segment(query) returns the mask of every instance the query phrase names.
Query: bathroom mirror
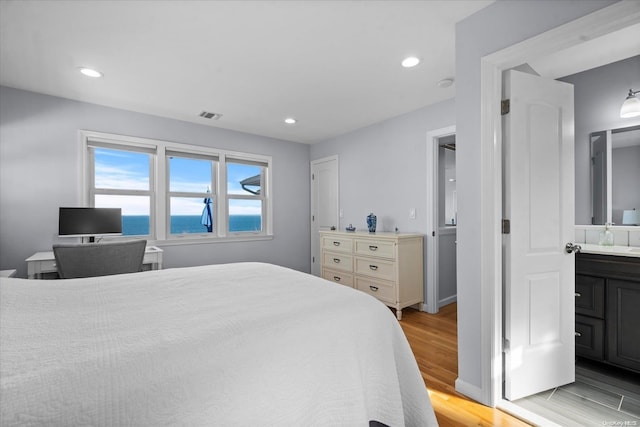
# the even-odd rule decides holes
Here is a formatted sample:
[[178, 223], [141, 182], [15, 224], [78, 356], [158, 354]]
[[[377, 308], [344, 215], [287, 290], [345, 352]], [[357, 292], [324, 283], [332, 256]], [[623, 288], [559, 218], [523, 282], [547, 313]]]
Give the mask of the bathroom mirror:
[[629, 218], [637, 218], [637, 214], [632, 210], [640, 211], [640, 125], [624, 128], [594, 132], [590, 134], [591, 158], [592, 224], [604, 224], [608, 222], [626, 226], [637, 225], [638, 221]]
[[455, 226], [457, 223], [457, 201], [456, 178], [456, 144], [455, 135], [449, 135], [439, 139], [438, 156], [439, 156], [438, 165], [439, 172], [438, 181], [439, 188], [438, 191], [438, 214], [440, 226]]

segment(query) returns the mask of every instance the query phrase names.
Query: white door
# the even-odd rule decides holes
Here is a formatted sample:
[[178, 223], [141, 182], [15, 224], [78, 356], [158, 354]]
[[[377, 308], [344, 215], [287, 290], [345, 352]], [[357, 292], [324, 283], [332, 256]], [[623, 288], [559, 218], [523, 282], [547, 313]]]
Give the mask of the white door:
[[339, 229], [339, 219], [338, 202], [339, 198], [338, 187], [338, 156], [333, 156], [317, 160], [311, 162], [311, 273], [319, 277], [321, 273], [320, 264], [320, 249], [319, 230]]
[[510, 112], [503, 118], [504, 170], [504, 218], [510, 220], [510, 234], [504, 234], [504, 324], [505, 398], [513, 400], [575, 381], [574, 355], [575, 351], [574, 324], [575, 299], [574, 254], [565, 252], [565, 245], [574, 240], [574, 122], [572, 85], [515, 71], [506, 71], [504, 81], [503, 96], [510, 100]]

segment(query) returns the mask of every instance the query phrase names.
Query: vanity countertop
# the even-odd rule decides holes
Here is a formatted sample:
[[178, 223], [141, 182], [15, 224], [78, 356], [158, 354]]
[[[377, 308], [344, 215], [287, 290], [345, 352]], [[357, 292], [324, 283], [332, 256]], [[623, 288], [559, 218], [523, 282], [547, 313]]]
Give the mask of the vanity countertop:
[[592, 244], [580, 243], [581, 248], [581, 252], [586, 253], [609, 255], [619, 256], [634, 257], [640, 257], [640, 247], [624, 246], [605, 246], [596, 244]]

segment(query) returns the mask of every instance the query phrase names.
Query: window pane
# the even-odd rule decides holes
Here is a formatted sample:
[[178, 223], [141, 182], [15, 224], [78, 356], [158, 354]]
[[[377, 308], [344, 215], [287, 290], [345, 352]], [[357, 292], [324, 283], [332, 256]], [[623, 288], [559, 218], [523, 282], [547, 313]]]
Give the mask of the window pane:
[[227, 193], [230, 194], [244, 194], [242, 195], [260, 194], [261, 186], [261, 173], [263, 168], [259, 166], [233, 163], [227, 163]]
[[230, 199], [229, 202], [229, 232], [258, 232], [262, 231], [262, 200], [257, 200]]
[[95, 166], [95, 188], [108, 189], [149, 190], [149, 174], [150, 154], [123, 150], [119, 150], [96, 147], [94, 148]]
[[[170, 234], [201, 233], [212, 232], [215, 224], [215, 211], [212, 199], [175, 197], [171, 197], [170, 206]], [[209, 204], [204, 202], [209, 200]]]
[[204, 193], [209, 189], [214, 188], [212, 181], [212, 174], [213, 162], [209, 160], [183, 158], [179, 157], [169, 157], [170, 183], [170, 192], [187, 192]]
[[150, 196], [132, 196], [110, 195], [95, 195], [95, 207], [118, 208], [122, 208], [122, 225], [123, 235], [150, 235]]

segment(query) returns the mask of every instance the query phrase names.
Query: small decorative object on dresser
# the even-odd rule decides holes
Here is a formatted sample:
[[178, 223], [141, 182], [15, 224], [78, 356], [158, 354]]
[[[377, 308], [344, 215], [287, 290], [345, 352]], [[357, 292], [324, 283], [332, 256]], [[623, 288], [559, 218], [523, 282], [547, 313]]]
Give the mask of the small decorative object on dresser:
[[374, 235], [364, 232], [320, 231], [322, 258], [322, 277], [340, 284], [358, 289], [375, 297], [390, 307], [395, 308], [398, 321], [402, 316], [402, 309], [411, 305], [423, 303], [423, 235], [419, 234], [379, 232]]
[[370, 233], [374, 233], [376, 230], [377, 216], [372, 213], [370, 213], [367, 217], [367, 223], [368, 229]]

